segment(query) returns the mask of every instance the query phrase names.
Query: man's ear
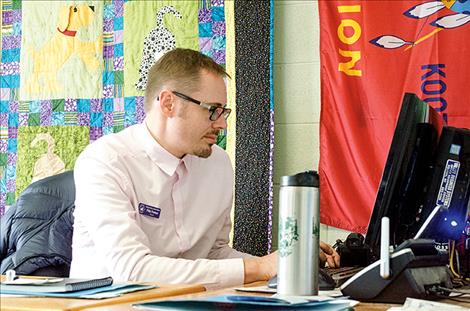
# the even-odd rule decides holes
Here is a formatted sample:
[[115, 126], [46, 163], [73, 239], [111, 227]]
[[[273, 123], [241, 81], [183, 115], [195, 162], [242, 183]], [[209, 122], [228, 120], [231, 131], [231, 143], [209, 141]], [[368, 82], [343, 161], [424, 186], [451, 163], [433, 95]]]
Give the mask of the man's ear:
[[161, 111], [164, 116], [169, 117], [173, 116], [175, 109], [175, 105], [174, 107], [175, 101], [175, 97], [173, 93], [167, 90], [162, 90], [159, 94], [159, 107]]

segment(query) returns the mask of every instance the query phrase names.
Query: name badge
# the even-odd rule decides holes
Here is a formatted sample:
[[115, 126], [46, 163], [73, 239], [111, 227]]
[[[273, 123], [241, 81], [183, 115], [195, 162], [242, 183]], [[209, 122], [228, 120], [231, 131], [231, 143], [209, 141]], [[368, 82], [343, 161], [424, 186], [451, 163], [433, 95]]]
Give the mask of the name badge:
[[155, 218], [157, 218], [158, 219], [160, 217], [161, 209], [157, 207], [150, 206], [143, 203], [139, 203], [139, 206], [138, 206], [140, 214]]

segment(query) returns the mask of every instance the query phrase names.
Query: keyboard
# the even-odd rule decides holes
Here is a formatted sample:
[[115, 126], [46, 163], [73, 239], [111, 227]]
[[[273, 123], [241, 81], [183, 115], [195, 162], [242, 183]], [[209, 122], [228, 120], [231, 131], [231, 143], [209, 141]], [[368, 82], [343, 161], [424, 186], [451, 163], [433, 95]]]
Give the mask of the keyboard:
[[359, 267], [355, 266], [353, 267], [346, 267], [332, 268], [326, 267], [325, 270], [332, 278], [335, 282], [336, 284], [336, 288], [340, 286], [350, 278], [363, 269], [365, 268], [363, 267]]
[[[318, 282], [320, 290], [331, 290], [340, 286], [347, 280], [351, 277], [358, 272], [364, 268], [362, 267], [349, 267], [331, 268], [327, 267], [319, 269], [319, 277]], [[277, 276], [273, 276], [268, 282], [268, 288], [277, 288]]]

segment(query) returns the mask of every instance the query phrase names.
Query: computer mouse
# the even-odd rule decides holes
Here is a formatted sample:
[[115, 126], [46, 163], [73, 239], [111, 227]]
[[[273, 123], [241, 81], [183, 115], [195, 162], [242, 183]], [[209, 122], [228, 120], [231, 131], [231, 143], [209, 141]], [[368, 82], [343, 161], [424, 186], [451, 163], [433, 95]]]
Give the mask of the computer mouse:
[[[323, 269], [319, 269], [319, 281], [318, 279], [319, 286], [319, 290], [333, 290], [336, 286], [336, 284], [333, 278]], [[274, 276], [269, 280], [267, 284], [269, 288], [277, 288], [277, 276]]]

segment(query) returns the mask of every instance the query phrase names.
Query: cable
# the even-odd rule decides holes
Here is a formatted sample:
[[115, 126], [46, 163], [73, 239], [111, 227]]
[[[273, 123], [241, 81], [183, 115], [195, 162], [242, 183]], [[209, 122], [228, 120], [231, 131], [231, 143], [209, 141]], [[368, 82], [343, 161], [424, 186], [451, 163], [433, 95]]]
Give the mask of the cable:
[[459, 288], [464, 287], [468, 285], [468, 282], [463, 279], [459, 279], [453, 278], [451, 279], [454, 290], [455, 288]]
[[[461, 302], [466, 303], [470, 302], [470, 297], [463, 297], [470, 294], [466, 293], [459, 293], [455, 295], [451, 296], [449, 294], [454, 293], [455, 293], [455, 290], [454, 290], [439, 286], [433, 286], [427, 289], [427, 290], [430, 295], [435, 297], [436, 298], [441, 298], [451, 300], [458, 302]], [[443, 294], [443, 292], [448, 293], [448, 294]]]
[[[455, 261], [457, 273], [461, 276], [462, 276], [461, 272], [459, 251], [458, 248], [456, 248], [454, 253], [455, 255]], [[455, 241], [454, 242], [455, 244]]]
[[449, 239], [450, 249], [449, 254], [450, 258], [449, 259], [449, 263], [450, 269], [452, 273], [455, 277], [460, 279], [461, 277], [456, 271], [455, 273], [454, 267], [453, 260], [455, 248], [455, 241], [450, 241]]
[[436, 288], [442, 291], [452, 293], [457, 293], [465, 295], [470, 295], [470, 290], [463, 290], [455, 289], [451, 289], [444, 287], [440, 286], [436, 286]]
[[337, 250], [338, 248], [343, 242], [341, 239], [337, 239], [335, 243], [332, 247], [334, 250]]
[[[470, 301], [470, 299], [467, 299], [463, 298], [465, 299], [454, 298], [449, 296], [445, 296], [435, 295], [436, 298], [441, 298], [450, 300], [458, 302], [467, 303], [469, 303]], [[453, 297], [457, 297], [459, 296], [455, 296]]]
[[432, 294], [434, 297], [439, 298], [446, 299], [454, 301], [466, 303], [470, 302], [470, 299], [468, 298], [460, 298], [460, 296], [459, 295], [455, 296], [449, 296], [436, 294]]

